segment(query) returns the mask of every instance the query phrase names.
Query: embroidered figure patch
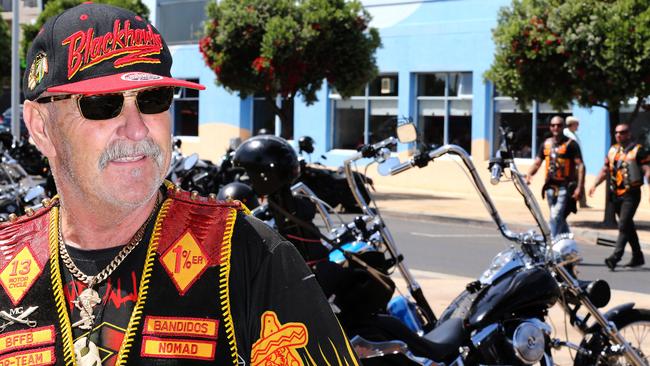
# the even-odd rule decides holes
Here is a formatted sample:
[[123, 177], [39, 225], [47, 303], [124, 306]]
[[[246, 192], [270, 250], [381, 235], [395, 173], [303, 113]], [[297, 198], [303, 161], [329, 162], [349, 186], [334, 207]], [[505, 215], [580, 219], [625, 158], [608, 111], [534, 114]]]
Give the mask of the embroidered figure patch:
[[43, 268], [40, 266], [31, 250], [28, 246], [24, 246], [7, 264], [4, 269], [0, 272], [0, 283], [11, 300], [14, 305], [18, 305], [22, 299], [34, 283], [41, 273]]
[[39, 52], [35, 57], [30, 69], [28, 77], [28, 86], [30, 90], [34, 90], [48, 72], [49, 71], [49, 67], [47, 59], [47, 55], [43, 52]]
[[146, 357], [173, 358], [179, 358], [203, 360], [214, 360], [216, 349], [216, 341], [210, 341], [182, 339], [160, 338], [145, 336], [142, 341], [141, 356]]
[[143, 331], [144, 334], [160, 336], [184, 336], [210, 338], [217, 338], [219, 321], [213, 319], [174, 317], [168, 317], [146, 316]]
[[[251, 358], [251, 366], [280, 365], [285, 366], [305, 366], [297, 351], [298, 348], [302, 348], [306, 346], [308, 342], [308, 331], [304, 324], [295, 322], [283, 324], [280, 323], [275, 312], [271, 311], [266, 311], [261, 318], [261, 324], [260, 339], [253, 344]], [[279, 360], [283, 360], [282, 362], [278, 363]]]
[[168, 273], [181, 295], [184, 295], [191, 286], [202, 274], [208, 266], [207, 257], [190, 232], [186, 232], [183, 236], [171, 246], [167, 250], [160, 258], [163, 266]]

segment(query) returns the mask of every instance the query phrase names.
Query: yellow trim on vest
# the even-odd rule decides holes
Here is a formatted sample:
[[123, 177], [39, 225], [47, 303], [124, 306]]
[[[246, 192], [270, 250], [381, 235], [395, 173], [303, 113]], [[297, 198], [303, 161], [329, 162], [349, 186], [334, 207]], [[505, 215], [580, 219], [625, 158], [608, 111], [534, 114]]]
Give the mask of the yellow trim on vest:
[[60, 207], [54, 206], [50, 212], [49, 235], [50, 264], [52, 288], [62, 335], [64, 361], [66, 365], [76, 365], [73, 346], [72, 328], [70, 320], [68, 315], [59, 263], [59, 246], [58, 233], [59, 223], [58, 225]]
[[161, 236], [162, 227], [162, 223], [168, 212], [173, 199], [167, 198], [162, 205], [157, 217], [151, 237], [140, 282], [138, 298], [130, 318], [126, 333], [119, 351], [117, 360], [115, 366], [122, 366], [126, 364], [128, 353], [131, 348], [135, 336], [135, 332], [142, 318], [142, 312], [147, 296], [149, 286], [149, 282], [156, 254], [156, 250]]
[[221, 256], [219, 285], [220, 291], [219, 295], [222, 312], [224, 319], [224, 325], [229, 345], [234, 366], [238, 366], [238, 356], [237, 345], [235, 337], [234, 324], [231, 311], [229, 291], [230, 257], [231, 259], [231, 242], [235, 223], [237, 215], [237, 209], [229, 209], [230, 211], [226, 222], [221, 250]]
[[[349, 355], [355, 366], [360, 366], [358, 362], [357, 361], [357, 357], [351, 346], [351, 344], [347, 338], [341, 324], [340, 323], [337, 317], [337, 322], [341, 331], [341, 333], [346, 340], [346, 347], [348, 351]], [[347, 365], [347, 361], [346, 359], [346, 363]]]

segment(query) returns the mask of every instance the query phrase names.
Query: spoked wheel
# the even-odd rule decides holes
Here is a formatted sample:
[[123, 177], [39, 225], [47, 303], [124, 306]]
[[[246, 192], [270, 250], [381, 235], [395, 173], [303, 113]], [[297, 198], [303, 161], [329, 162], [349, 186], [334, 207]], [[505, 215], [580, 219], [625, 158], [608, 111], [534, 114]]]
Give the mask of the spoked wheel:
[[[633, 309], [623, 314], [614, 321], [620, 333], [638, 353], [644, 361], [646, 365], [650, 365], [650, 310], [644, 309]], [[624, 355], [613, 351], [611, 345], [608, 340], [604, 335], [596, 335], [588, 341], [583, 341], [582, 346], [588, 349], [592, 352], [591, 356], [580, 355], [576, 358], [575, 365], [622, 366], [631, 365]]]

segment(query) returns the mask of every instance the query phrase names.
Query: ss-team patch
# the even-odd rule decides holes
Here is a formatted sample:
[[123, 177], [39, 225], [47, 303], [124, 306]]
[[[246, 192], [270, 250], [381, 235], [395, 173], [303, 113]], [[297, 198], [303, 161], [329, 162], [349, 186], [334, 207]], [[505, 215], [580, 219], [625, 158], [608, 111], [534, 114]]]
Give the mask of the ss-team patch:
[[40, 275], [43, 269], [38, 262], [29, 246], [24, 246], [7, 264], [0, 272], [0, 284], [8, 295], [13, 304], [17, 306]]
[[47, 348], [43, 348], [11, 353], [1, 356], [0, 357], [0, 366], [20, 366], [27, 365], [31, 366], [52, 365], [56, 362], [54, 347], [49, 347]]

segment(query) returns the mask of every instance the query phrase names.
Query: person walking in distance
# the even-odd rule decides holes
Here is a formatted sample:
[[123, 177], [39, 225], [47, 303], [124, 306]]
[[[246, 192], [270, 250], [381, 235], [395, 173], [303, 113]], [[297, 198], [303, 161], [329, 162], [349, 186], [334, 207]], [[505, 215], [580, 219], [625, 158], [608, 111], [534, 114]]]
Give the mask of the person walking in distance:
[[621, 123], [615, 127], [615, 137], [616, 143], [610, 147], [603, 166], [598, 175], [593, 185], [589, 190], [589, 196], [592, 196], [597, 186], [604, 182], [609, 172], [611, 196], [618, 219], [618, 235], [614, 252], [605, 259], [605, 263], [610, 270], [614, 270], [624, 253], [625, 244], [629, 242], [632, 252], [632, 259], [624, 266], [631, 267], [642, 266], [645, 262], [633, 218], [639, 205], [641, 197], [641, 189], [644, 179], [650, 182], [650, 156], [645, 148], [640, 144], [634, 142], [631, 136], [630, 125], [626, 123]]
[[582, 161], [580, 149], [577, 143], [563, 134], [564, 120], [561, 116], [554, 116], [550, 122], [551, 137], [547, 138], [540, 148], [533, 164], [530, 168], [525, 179], [529, 185], [532, 178], [540, 168], [543, 161], [545, 162], [546, 176], [541, 196], [547, 199], [550, 211], [550, 221], [551, 234], [554, 238], [559, 234], [571, 232], [566, 221], [570, 208], [575, 209], [575, 205], [581, 194], [582, 181], [584, 167]]
[[[580, 123], [578, 119], [574, 116], [570, 116], [566, 118], [566, 126], [563, 131], [563, 134], [567, 137], [576, 141], [576, 142], [582, 151], [582, 147], [583, 147], [577, 132]], [[586, 193], [584, 185], [585, 183], [584, 177], [585, 169], [583, 169], [583, 173], [582, 182], [581, 193], [579, 201], [579, 208], [590, 208], [586, 201]]]

